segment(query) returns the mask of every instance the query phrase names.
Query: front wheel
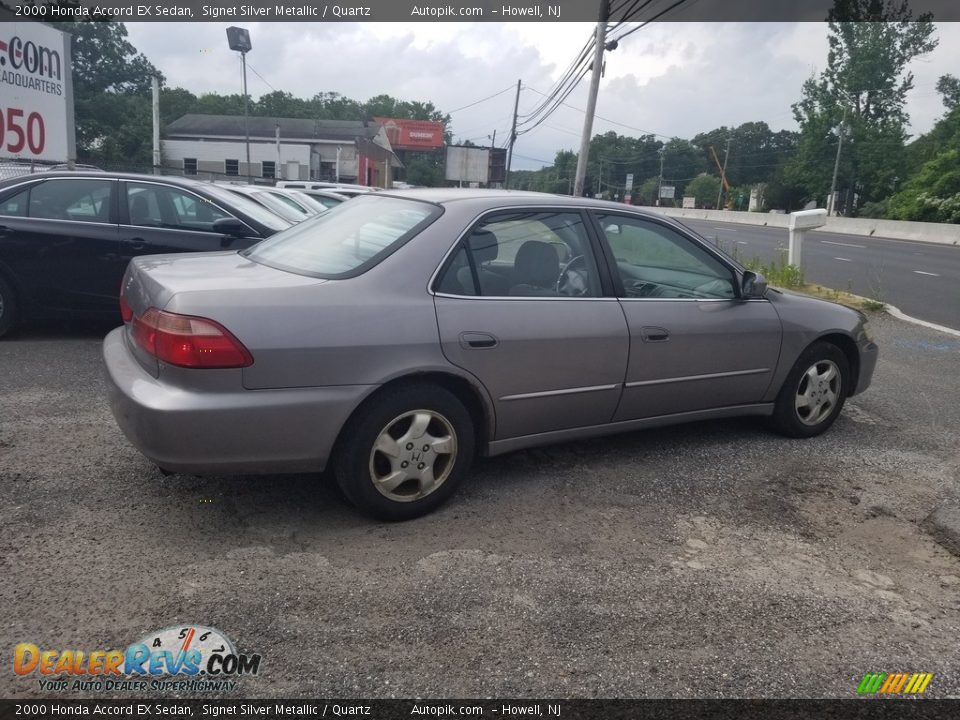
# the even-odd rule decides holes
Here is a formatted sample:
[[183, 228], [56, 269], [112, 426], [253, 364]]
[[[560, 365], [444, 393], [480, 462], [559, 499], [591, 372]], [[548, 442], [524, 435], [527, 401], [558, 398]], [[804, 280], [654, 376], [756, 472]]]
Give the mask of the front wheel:
[[468, 470], [474, 451], [474, 429], [470, 414], [456, 396], [441, 387], [417, 384], [389, 389], [362, 406], [343, 431], [343, 439], [334, 462], [334, 474], [343, 493], [359, 509], [377, 518], [391, 521], [411, 519], [432, 511], [452, 495]]
[[824, 342], [816, 342], [803, 352], [788, 376], [777, 398], [772, 421], [775, 429], [786, 436], [802, 438], [817, 436], [827, 430], [837, 418], [849, 392], [850, 374], [849, 363], [844, 353], [835, 345]]

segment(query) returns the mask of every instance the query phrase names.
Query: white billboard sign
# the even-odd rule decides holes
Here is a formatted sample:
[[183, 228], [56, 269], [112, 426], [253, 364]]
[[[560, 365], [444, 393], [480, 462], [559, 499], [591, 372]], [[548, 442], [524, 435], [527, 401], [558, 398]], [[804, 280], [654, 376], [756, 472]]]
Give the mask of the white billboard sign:
[[75, 134], [69, 35], [37, 22], [0, 22], [0, 158], [64, 162], [75, 159]]
[[696, 205], [696, 198], [692, 196], [684, 196], [682, 202], [682, 208], [687, 209], [695, 209]]
[[675, 186], [669, 186], [665, 185], [660, 188], [660, 197], [664, 199], [673, 199], [675, 195]]
[[458, 146], [448, 146], [446, 152], [445, 179], [449, 181], [468, 183], [487, 183], [489, 176], [489, 149], [485, 148]]
[[625, 188], [628, 193], [632, 189], [634, 176], [631, 172], [626, 175]]

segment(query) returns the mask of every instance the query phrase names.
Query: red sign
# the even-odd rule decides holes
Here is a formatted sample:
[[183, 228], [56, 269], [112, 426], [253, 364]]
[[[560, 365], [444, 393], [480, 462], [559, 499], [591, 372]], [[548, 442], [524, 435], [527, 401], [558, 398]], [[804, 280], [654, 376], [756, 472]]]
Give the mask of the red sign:
[[393, 149], [402, 150], [428, 150], [441, 148], [444, 143], [444, 123], [429, 121], [375, 117], [374, 121], [384, 126], [390, 143]]

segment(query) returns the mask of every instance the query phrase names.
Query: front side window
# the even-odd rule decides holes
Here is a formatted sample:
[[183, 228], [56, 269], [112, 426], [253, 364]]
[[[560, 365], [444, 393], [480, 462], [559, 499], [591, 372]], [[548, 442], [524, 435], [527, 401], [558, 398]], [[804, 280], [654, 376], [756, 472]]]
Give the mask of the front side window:
[[530, 210], [498, 214], [485, 220], [473, 229], [447, 263], [435, 288], [439, 292], [461, 295], [496, 297], [598, 297], [601, 291], [597, 267], [581, 215], [577, 212], [541, 211]]
[[423, 202], [395, 198], [369, 196], [345, 203], [305, 221], [258, 244], [244, 253], [251, 260], [279, 269], [310, 276], [328, 278], [348, 277], [361, 273], [378, 263], [432, 222], [443, 211], [435, 205]]
[[106, 223], [110, 222], [110, 200], [113, 183], [109, 180], [79, 178], [75, 179], [56, 179], [43, 182], [33, 186], [30, 191], [29, 216], [35, 218]]
[[157, 184], [128, 182], [127, 187], [127, 203], [130, 225], [182, 230], [213, 232], [213, 223], [217, 220], [230, 217], [210, 202], [191, 193], [175, 188]]
[[613, 214], [596, 214], [604, 236], [612, 251], [624, 290], [624, 296], [630, 298], [691, 298], [730, 299], [736, 297], [733, 272], [707, 251], [673, 229], [644, 219]]

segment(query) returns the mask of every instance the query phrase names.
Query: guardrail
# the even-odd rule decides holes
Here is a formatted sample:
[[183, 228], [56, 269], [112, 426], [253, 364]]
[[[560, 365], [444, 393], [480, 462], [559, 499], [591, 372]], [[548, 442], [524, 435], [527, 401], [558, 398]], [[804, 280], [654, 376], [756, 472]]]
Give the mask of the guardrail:
[[[870, 236], [953, 245], [960, 245], [960, 225], [861, 218], [828, 217], [824, 225], [811, 232], [825, 232], [863, 236]], [[669, 208], [650, 208], [669, 216], [772, 227], [788, 229], [791, 216], [787, 214]]]

